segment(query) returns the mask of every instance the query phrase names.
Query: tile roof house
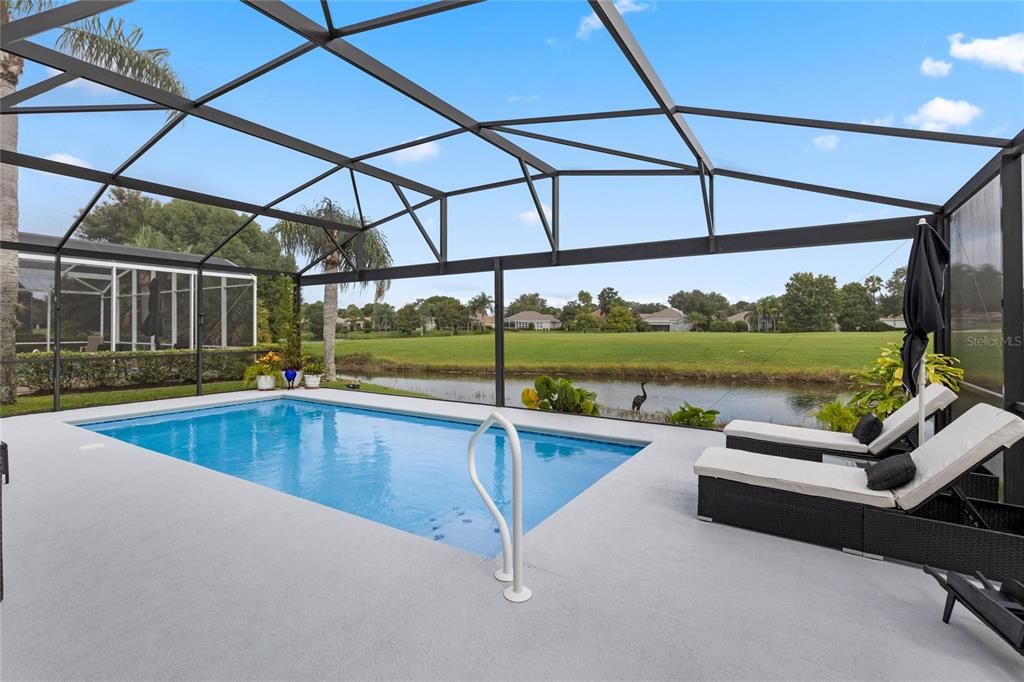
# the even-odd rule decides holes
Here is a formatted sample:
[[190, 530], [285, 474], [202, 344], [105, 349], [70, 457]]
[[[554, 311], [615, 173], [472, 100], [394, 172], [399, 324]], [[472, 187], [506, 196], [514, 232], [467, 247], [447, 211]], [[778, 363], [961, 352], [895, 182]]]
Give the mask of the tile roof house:
[[692, 325], [684, 313], [672, 308], [665, 308], [660, 311], [648, 314], [640, 314], [641, 319], [650, 325], [652, 331], [692, 331]]
[[506, 318], [505, 323], [506, 328], [513, 329], [534, 329], [544, 331], [561, 329], [561, 321], [552, 315], [527, 310], [517, 313]]

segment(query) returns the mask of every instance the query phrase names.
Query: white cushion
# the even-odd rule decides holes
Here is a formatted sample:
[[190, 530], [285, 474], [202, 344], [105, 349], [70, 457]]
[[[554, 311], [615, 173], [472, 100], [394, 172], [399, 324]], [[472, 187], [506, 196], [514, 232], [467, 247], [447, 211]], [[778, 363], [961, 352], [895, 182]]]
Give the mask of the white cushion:
[[883, 508], [892, 508], [896, 506], [895, 499], [891, 491], [878, 491], [867, 488], [866, 474], [862, 469], [855, 467], [778, 457], [719, 447], [711, 447], [704, 450], [694, 466], [694, 471], [700, 476], [719, 478], [763, 487]]
[[911, 510], [925, 502], [929, 497], [945, 488], [960, 476], [973, 469], [989, 455], [1001, 448], [1008, 447], [1024, 437], [1024, 420], [1006, 411], [987, 404], [979, 404], [972, 408], [911, 453], [917, 468], [914, 480], [894, 490], [897, 502], [902, 509]]
[[726, 436], [740, 437], [805, 447], [846, 452], [852, 454], [867, 455], [869, 451], [867, 446], [861, 443], [849, 433], [835, 432], [818, 429], [742, 420], [733, 420], [723, 429]]
[[911, 431], [917, 425], [918, 413], [918, 401], [923, 394], [925, 402], [925, 415], [931, 415], [948, 406], [956, 400], [957, 394], [941, 384], [932, 383], [926, 386], [922, 394], [910, 400], [886, 418], [883, 422], [883, 430], [875, 440], [867, 445], [871, 453], [876, 454], [883, 452], [900, 438]]

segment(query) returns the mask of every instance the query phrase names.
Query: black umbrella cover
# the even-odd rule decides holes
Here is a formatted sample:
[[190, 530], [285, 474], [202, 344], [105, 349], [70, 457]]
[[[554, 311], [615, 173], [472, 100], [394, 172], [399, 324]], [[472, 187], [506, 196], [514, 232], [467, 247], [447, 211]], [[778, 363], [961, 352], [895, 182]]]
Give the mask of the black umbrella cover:
[[917, 374], [928, 344], [928, 335], [944, 328], [946, 324], [943, 303], [946, 275], [949, 265], [949, 247], [935, 229], [922, 220], [917, 227], [908, 263], [904, 296], [903, 315], [906, 327], [901, 354], [904, 369], [902, 379], [904, 389], [913, 396], [917, 394]]
[[153, 277], [149, 285], [148, 313], [141, 327], [142, 333], [146, 336], [154, 337], [157, 341], [163, 333], [163, 329], [161, 313], [162, 307], [161, 302], [162, 280], [160, 274]]

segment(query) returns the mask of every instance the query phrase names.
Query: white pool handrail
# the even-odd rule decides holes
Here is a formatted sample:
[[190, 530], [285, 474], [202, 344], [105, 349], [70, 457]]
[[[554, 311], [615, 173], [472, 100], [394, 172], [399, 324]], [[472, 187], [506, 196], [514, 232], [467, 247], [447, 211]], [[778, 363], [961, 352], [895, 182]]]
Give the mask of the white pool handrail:
[[[495, 571], [495, 579], [504, 582], [513, 582], [504, 592], [506, 600], [517, 603], [527, 601], [532, 595], [531, 591], [523, 585], [522, 526], [522, 491], [521, 446], [517, 431], [512, 423], [495, 411], [483, 422], [470, 439], [468, 449], [468, 466], [471, 482], [494, 517], [499, 529], [502, 544], [503, 566]], [[511, 542], [507, 524], [501, 513], [479, 480], [475, 462], [475, 452], [477, 440], [494, 424], [500, 425], [507, 433], [513, 460], [513, 532]]]

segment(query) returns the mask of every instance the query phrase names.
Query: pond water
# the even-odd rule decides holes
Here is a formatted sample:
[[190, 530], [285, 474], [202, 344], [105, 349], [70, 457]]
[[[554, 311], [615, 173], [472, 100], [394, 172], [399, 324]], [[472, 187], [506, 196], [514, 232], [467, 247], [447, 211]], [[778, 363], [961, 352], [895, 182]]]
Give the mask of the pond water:
[[[812, 413], [822, 404], [842, 395], [841, 387], [827, 384], [779, 383], [721, 383], [680, 380], [646, 382], [647, 397], [642, 409], [642, 419], [659, 422], [662, 411], [678, 409], [685, 400], [696, 407], [719, 410], [718, 421], [723, 424], [736, 418], [812, 427], [818, 426]], [[364, 380], [389, 387], [422, 393], [438, 398], [481, 403], [494, 403], [494, 376], [417, 373], [363, 376]], [[574, 383], [597, 393], [597, 401], [603, 416], [629, 416], [633, 397], [640, 393], [640, 381], [591, 378], [580, 378]], [[520, 396], [524, 387], [532, 386], [533, 376], [506, 375], [506, 405], [521, 406]]]

